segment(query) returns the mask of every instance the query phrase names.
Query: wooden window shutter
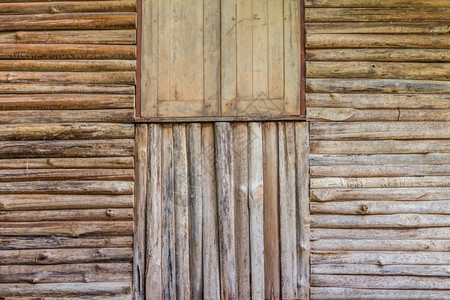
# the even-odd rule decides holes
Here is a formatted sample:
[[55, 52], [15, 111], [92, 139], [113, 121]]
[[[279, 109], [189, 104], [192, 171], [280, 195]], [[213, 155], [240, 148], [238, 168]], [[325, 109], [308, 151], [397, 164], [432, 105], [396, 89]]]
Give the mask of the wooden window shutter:
[[142, 0], [141, 23], [140, 82], [141, 118], [237, 117], [260, 116], [268, 117], [293, 116], [300, 116], [301, 42], [300, 0], [170, 0]]

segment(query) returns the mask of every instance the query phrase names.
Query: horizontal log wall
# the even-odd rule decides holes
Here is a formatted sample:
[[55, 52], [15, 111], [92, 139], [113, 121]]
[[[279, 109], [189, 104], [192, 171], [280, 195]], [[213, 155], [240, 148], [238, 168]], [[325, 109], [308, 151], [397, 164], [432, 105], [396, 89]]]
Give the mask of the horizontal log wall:
[[121, 0], [111, 1], [18, 1], [0, 0], [0, 298], [49, 298], [131, 299], [132, 270], [134, 178], [134, 101], [136, 58], [136, 1]]
[[307, 126], [305, 122], [223, 123], [158, 124], [138, 125], [136, 146], [139, 154], [137, 179], [141, 188], [137, 195], [138, 218], [136, 260], [142, 281], [136, 282], [139, 299], [145, 298], [138, 293], [145, 291], [146, 299], [262, 299], [266, 298], [285, 299], [308, 298], [309, 268], [309, 227], [307, 161]]
[[450, 45], [449, 32], [450, 2], [445, 0], [392, 1], [364, 0], [306, 0], [306, 37], [307, 113], [310, 123], [311, 154], [310, 158], [311, 238], [311, 299], [444, 299], [449, 297], [450, 237], [450, 82]]

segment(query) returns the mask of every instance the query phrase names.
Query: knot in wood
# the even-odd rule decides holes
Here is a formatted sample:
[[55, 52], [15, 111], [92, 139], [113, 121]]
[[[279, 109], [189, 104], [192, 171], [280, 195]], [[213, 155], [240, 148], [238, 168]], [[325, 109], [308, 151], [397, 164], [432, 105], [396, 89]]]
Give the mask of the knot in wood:
[[107, 209], [105, 212], [105, 214], [109, 217], [110, 217], [114, 215], [114, 211], [111, 209]]
[[369, 213], [369, 209], [368, 205], [361, 205], [359, 210], [361, 214], [367, 214]]
[[34, 277], [29, 281], [33, 284], [35, 284], [39, 283], [40, 279], [38, 277]]
[[38, 253], [37, 259], [40, 260], [45, 260], [49, 258], [50, 254], [47, 252], [43, 252], [39, 254]]
[[61, 11], [59, 9], [55, 7], [51, 7], [50, 9], [50, 13], [56, 14], [54, 13], [58, 13]]
[[0, 210], [1, 210], [5, 209], [6, 205], [5, 204], [0, 202]]

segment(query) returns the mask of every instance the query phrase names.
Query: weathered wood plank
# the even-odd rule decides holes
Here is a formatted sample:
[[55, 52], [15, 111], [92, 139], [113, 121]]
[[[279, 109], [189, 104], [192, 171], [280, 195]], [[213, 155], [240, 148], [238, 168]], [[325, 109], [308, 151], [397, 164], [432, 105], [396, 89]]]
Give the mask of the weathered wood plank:
[[381, 0], [342, 0], [338, 3], [332, 0], [305, 0], [305, 7], [347, 7], [352, 8], [356, 7], [373, 8], [379, 8], [383, 7], [388, 8], [392, 8], [427, 7], [448, 7], [448, 0], [417, 0], [413, 2], [406, 0], [392, 0], [388, 2]]
[[176, 290], [177, 296], [181, 299], [190, 299], [191, 295], [190, 251], [189, 226], [190, 222], [189, 215], [190, 215], [188, 181], [188, 163], [186, 137], [186, 124], [174, 124], [173, 129], [173, 144], [174, 150], [173, 154], [174, 174], [174, 204], [175, 226], [175, 240], [176, 284]]
[[316, 108], [307, 108], [307, 112], [308, 120], [313, 121], [348, 121], [353, 122], [368, 121], [366, 122], [375, 121], [389, 121], [393, 122], [402, 121], [446, 121], [446, 122], [450, 120], [450, 110], [446, 109], [428, 109], [424, 110], [412, 109], [403, 109], [399, 108], [395, 109], [379, 109], [375, 110], [371, 109], [336, 108]]
[[238, 94], [236, 89], [237, 83], [237, 27], [236, 4], [235, 2], [223, 1], [221, 4], [221, 16], [221, 68], [221, 111], [223, 116], [236, 116], [235, 100]]
[[98, 72], [103, 71], [136, 71], [136, 64], [134, 61], [126, 60], [62, 60], [58, 61], [50, 60], [0, 60], [0, 71], [25, 71], [48, 72], [90, 72], [94, 71]]
[[103, 139], [126, 138], [134, 138], [134, 126], [126, 124], [113, 124], [103, 123], [99, 124], [85, 123], [83, 124], [42, 124], [38, 125], [34, 124], [23, 124], [17, 125], [13, 124], [9, 125], [0, 125], [0, 141], [11, 140], [32, 140], [69, 139]]
[[343, 165], [373, 165], [378, 164], [386, 166], [388, 165], [409, 164], [418, 164], [433, 165], [450, 164], [450, 153], [430, 153], [425, 155], [419, 154], [395, 154], [379, 155], [375, 154], [371, 155], [329, 155], [311, 154], [309, 160], [311, 166], [320, 166]]
[[101, 248], [97, 249], [60, 249], [30, 250], [10, 250], [0, 251], [0, 265], [17, 265], [21, 264], [38, 265], [45, 265], [67, 263], [111, 262], [116, 261], [127, 262], [131, 262], [132, 258], [132, 250], [127, 248]]
[[450, 239], [450, 234], [448, 228], [419, 228], [415, 229], [409, 229], [405, 230], [393, 229], [369, 229], [365, 230], [355, 229], [313, 229], [311, 232], [311, 240], [326, 239], [352, 239], [357, 240], [372, 239], [389, 240], [400, 239], [404, 240], [417, 239]]
[[[12, 236], [8, 236], [0, 237], [0, 250], [15, 250], [38, 249], [44, 249], [49, 248], [53, 249], [64, 248], [132, 248], [133, 244], [133, 236], [121, 236], [77, 237], [66, 237], [53, 235], [53, 236], [44, 237], [32, 236], [22, 236], [18, 237]], [[131, 231], [132, 225], [130, 228], [130, 233]]]
[[65, 110], [90, 109], [94, 110], [103, 109], [129, 109], [134, 107], [134, 96], [130, 95], [109, 95], [93, 94], [89, 95], [71, 94], [47, 94], [49, 95], [35, 94], [20, 95], [16, 94], [0, 94], [0, 110], [14, 110], [47, 109], [67, 109]]
[[60, 84], [18, 83], [0, 83], [0, 94], [47, 94], [51, 91], [56, 94], [73, 94], [77, 93], [84, 94], [94, 93], [105, 94], [134, 94], [135, 87], [130, 85], [126, 85], [110, 84], [106, 85], [98, 84], [72, 84], [70, 85]]
[[296, 195], [296, 144], [295, 136], [296, 138], [294, 123], [290, 122], [278, 123], [278, 140], [279, 186], [279, 190], [280, 239], [281, 275], [282, 298], [297, 298], [297, 282], [298, 278], [297, 247], [298, 243], [297, 238], [298, 236], [296, 228], [293, 224], [297, 224]]
[[203, 174], [202, 169], [203, 162], [202, 149], [202, 129], [200, 123], [191, 123], [186, 126], [186, 135], [187, 143], [186, 148], [188, 169], [187, 173], [188, 181], [189, 205], [189, 263], [191, 296], [194, 300], [202, 297], [204, 282], [202, 266], [203, 232], [202, 224], [203, 220], [203, 207], [202, 178]]
[[102, 196], [96, 195], [22, 195], [2, 195], [0, 202], [0, 211], [11, 211], [34, 210], [70, 209], [80, 209], [109, 208], [129, 208], [133, 207], [133, 196], [124, 195], [104, 195]]
[[50, 221], [87, 221], [128, 220], [133, 220], [133, 213], [132, 209], [126, 208], [108, 208], [106, 209], [81, 209], [59, 210], [41, 210], [37, 213], [34, 211], [0, 211], [0, 222], [27, 222]]
[[76, 141], [0, 141], [0, 158], [16, 157], [18, 158], [25, 157], [71, 157], [75, 156], [80, 157], [102, 157], [125, 156], [130, 156], [134, 155], [134, 140], [130, 139], [118, 139], [114, 140], [102, 140]]
[[[400, 34], [395, 34], [306, 34], [306, 47], [309, 48], [366, 48], [430, 48], [444, 49], [450, 47], [450, 37], [446, 35], [414, 34]], [[366, 54], [369, 60], [371, 57]], [[432, 68], [434, 66], [428, 66]], [[446, 76], [444, 74], [440, 76]]]
[[[268, 63], [268, 95], [269, 99], [278, 99], [284, 97], [284, 84], [285, 80], [284, 61], [284, 16], [283, 17], [284, 9], [284, 1], [268, 0], [267, 5], [267, 11], [268, 35], [267, 40], [268, 46], [267, 53]], [[293, 17], [297, 17], [296, 13]], [[288, 58], [290, 55], [286, 55]]]
[[220, 49], [221, 37], [221, 30], [220, 25], [221, 19], [220, 8], [221, 4], [219, 1], [209, 0], [204, 0], [203, 4], [204, 15], [203, 22], [203, 100], [204, 106], [203, 111], [205, 116], [215, 116], [219, 115], [220, 109], [221, 73], [220, 69], [221, 65], [221, 53]]
[[263, 164], [262, 128], [260, 123], [251, 122], [248, 126], [248, 143], [249, 147], [248, 156], [249, 201], [250, 217], [250, 246], [251, 268], [251, 283], [252, 297], [255, 299], [265, 298], [265, 294], [264, 283], [265, 285], [264, 260], [265, 253], [264, 244], [264, 191], [263, 168], [260, 168]]
[[134, 157], [105, 157], [103, 158], [47, 158], [49, 159], [42, 158], [20, 159], [0, 159], [0, 169], [4, 170], [7, 169], [73, 169], [78, 168], [101, 169], [126, 169], [134, 167]]
[[325, 299], [348, 300], [377, 299], [377, 300], [390, 299], [396, 300], [401, 298], [402, 300], [415, 298], [420, 299], [439, 300], [446, 297], [449, 291], [429, 290], [396, 290], [388, 289], [389, 290], [378, 289], [345, 288], [337, 287], [311, 287], [311, 293], [312, 299]]
[[429, 165], [418, 165], [404, 164], [386, 165], [382, 166], [382, 164], [374, 165], [365, 165], [351, 164], [353, 165], [315, 166], [311, 166], [311, 171], [310, 175], [313, 177], [332, 177], [336, 176], [347, 177], [364, 177], [405, 176], [433, 176], [440, 175], [444, 176], [450, 174], [450, 165], [446, 164], [446, 165], [435, 164]]
[[285, 74], [284, 78], [285, 80], [285, 108], [286, 114], [293, 115], [300, 115], [300, 85], [299, 83], [301, 79], [301, 51], [300, 38], [302, 33], [300, 32], [301, 24], [303, 21], [303, 16], [300, 17], [300, 5], [299, 1], [293, 0], [286, 0], [284, 3], [284, 44], [285, 58], [284, 56]]
[[310, 252], [311, 246], [310, 239], [311, 235], [310, 226], [310, 207], [309, 184], [309, 127], [307, 122], [295, 122], [296, 165], [297, 205], [298, 211], [296, 225], [298, 229], [297, 232], [297, 253], [299, 262], [298, 265], [298, 284], [299, 288], [297, 296], [302, 300], [306, 300], [310, 298]]
[[125, 1], [122, 0], [118, 1], [82, 1], [84, 2], [77, 1], [69, 2], [71, 1], [48, 3], [7, 3], [0, 3], [0, 14], [9, 15], [14, 15], [19, 14], [23, 15], [30, 14], [53, 14], [70, 13], [105, 12], [136, 12], [136, 5], [135, 1]]
[[310, 145], [312, 154], [408, 154], [406, 153], [415, 154], [442, 153], [448, 153], [450, 150], [450, 140], [384, 140], [382, 141], [311, 141]]
[[129, 235], [133, 235], [133, 222], [129, 221], [114, 221], [106, 222], [102, 221], [96, 222], [88, 221], [90, 222], [75, 222], [71, 221], [69, 222], [24, 222], [18, 223], [8, 222], [0, 223], [0, 228], [3, 236], [19, 236], [23, 237], [48, 236], [66, 236], [70, 237], [91, 236], [106, 236]]
[[319, 123], [313, 122], [310, 124], [311, 132], [311, 140], [350, 140], [397, 139], [407, 139], [411, 140], [426, 139], [444, 139], [450, 137], [450, 124], [446, 122], [399, 122], [391, 123], [387, 122], [383, 123], [377, 122], [340, 123]]
[[[406, 252], [413, 251], [433, 251], [444, 252], [450, 250], [450, 241], [448, 240], [392, 240], [393, 239], [385, 240], [366, 239], [364, 240], [340, 239], [324, 239], [320, 240], [312, 241], [312, 248], [316, 251], [402, 251]], [[410, 268], [406, 267], [386, 266], [384, 267], [393, 267], [390, 269], [381, 267], [378, 265], [373, 265], [377, 268], [370, 268], [371, 271], [360, 271], [356, 271], [358, 267], [354, 268], [356, 273], [346, 273], [349, 274], [373, 274], [404, 275], [421, 275], [426, 276], [432, 275], [436, 276], [441, 275], [447, 276], [448, 274], [443, 274], [442, 269], [447, 269], [448, 267], [441, 267], [429, 266], [429, 269], [424, 266]], [[332, 274], [345, 274], [338, 271], [339, 268], [337, 264]], [[437, 272], [426, 272], [430, 269], [434, 271], [438, 268]], [[346, 272], [344, 266], [341, 272]]]
[[428, 8], [424, 7], [417, 8], [413, 7], [401, 8], [350, 8], [346, 8], [307, 8], [305, 11], [305, 22], [348, 22], [359, 21], [372, 22], [376, 21], [393, 22], [412, 22], [435, 21], [448, 21], [449, 8], [435, 7]]
[[145, 252], [146, 230], [146, 209], [148, 169], [148, 126], [145, 124], [140, 124], [136, 126], [136, 151], [135, 155], [136, 159], [136, 177], [134, 211], [136, 218], [134, 218], [134, 233], [133, 256], [133, 291], [135, 299], [140, 300], [145, 298], [145, 269], [146, 257]]
[[[75, 131], [75, 129], [79, 128], [96, 126], [101, 128], [101, 125], [95, 124], [87, 125], [89, 124], [81, 125], [74, 124], [58, 125], [54, 124], [52, 125], [49, 123], [88, 123], [93, 122], [100, 123], [104, 122], [107, 127], [107, 123], [131, 123], [134, 119], [134, 109], [116, 109], [94, 110], [87, 109], [89, 110], [6, 110], [4, 111], [0, 110], [0, 124], [14, 124], [35, 123], [34, 128], [44, 128], [50, 126], [56, 127], [57, 128], [63, 126], [67, 127], [66, 132]], [[86, 132], [86, 135], [91, 135], [95, 138], [95, 131]], [[37, 134], [45, 136], [45, 132], [41, 133], [37, 130]], [[128, 133], [123, 136], [118, 135], [118, 138], [125, 138]], [[115, 131], [117, 131], [117, 125], [109, 124], [115, 127]], [[11, 128], [11, 126], [4, 126], [7, 128]], [[38, 124], [47, 123], [44, 125], [38, 125]], [[29, 124], [28, 128], [34, 125]], [[129, 137], [133, 138], [134, 134]], [[123, 126], [124, 130], [127, 126]], [[99, 133], [103, 130], [99, 129]], [[72, 128], [70, 131], [70, 125]]]
[[434, 64], [426, 63], [386, 62], [316, 62], [306, 62], [306, 76], [310, 78], [355, 78], [408, 79], [443, 80], [450, 80], [450, 63], [438, 63]]
[[398, 201], [409, 200], [425, 201], [436, 200], [448, 200], [450, 191], [448, 187], [415, 188], [405, 188], [397, 187], [394, 189], [384, 187], [382, 188], [365, 188], [351, 187], [353, 188], [341, 189], [331, 189], [327, 188], [323, 189], [313, 189], [311, 192], [311, 201], [322, 201], [345, 200], [349, 201], [365, 199], [366, 200]]
[[315, 215], [311, 216], [311, 227], [318, 228], [409, 228], [432, 227], [450, 227], [450, 216], [438, 214], [394, 214], [392, 215], [349, 216], [339, 215]]
[[174, 165], [172, 161], [173, 159], [173, 129], [171, 124], [162, 125], [162, 149], [161, 178], [162, 208], [163, 212], [162, 217], [162, 268], [163, 298], [166, 299], [175, 299], [176, 293], [176, 264], [175, 259], [176, 255], [175, 246], [175, 234], [174, 181]]
[[450, 283], [450, 279], [442, 277], [431, 277], [409, 276], [384, 276], [350, 275], [317, 275], [313, 274], [311, 277], [312, 286], [334, 286], [341, 287], [364, 288], [368, 288], [375, 289], [379, 288], [392, 289], [415, 289], [419, 290], [434, 289], [447, 290]]
[[217, 161], [217, 183], [218, 205], [219, 235], [220, 263], [221, 293], [221, 298], [226, 299], [230, 298], [232, 299], [237, 297], [236, 266], [236, 257], [235, 211], [234, 186], [234, 164], [233, 155], [232, 132], [231, 124], [220, 122], [215, 124], [216, 157], [223, 158]]
[[7, 283], [31, 283], [35, 284], [42, 283], [59, 283], [62, 285], [67, 282], [110, 282], [127, 281], [131, 280], [132, 274], [132, 265], [129, 263], [100, 263], [96, 264], [76, 264], [46, 265], [30, 266], [26, 265], [12, 266], [0, 266], [0, 280], [2, 284]]
[[0, 194], [77, 194], [81, 195], [85, 194], [110, 195], [129, 195], [133, 194], [134, 184], [133, 182], [115, 181], [30, 181], [28, 182], [4, 182], [0, 183]]
[[404, 213], [427, 214], [441, 214], [446, 215], [450, 214], [450, 204], [448, 200], [436, 201], [364, 201], [340, 202], [319, 202], [321, 203], [313, 202], [311, 204], [311, 211], [315, 213], [343, 214], [360, 215], [374, 215], [378, 214], [383, 215]]
[[310, 183], [310, 187], [314, 189], [317, 188], [384, 188], [407, 187], [450, 187], [450, 176], [428, 176], [426, 177], [359, 177], [349, 178], [335, 177], [315, 178], [311, 178]]
[[416, 80], [410, 80], [370, 79], [307, 79], [306, 84], [306, 88], [307, 92], [320, 93], [368, 93], [366, 92], [395, 93], [428, 94], [432, 93], [441, 94], [447, 94], [450, 89], [450, 83], [446, 81]]
[[400, 264], [409, 265], [414, 265], [418, 264], [425, 265], [448, 265], [450, 261], [450, 252], [397, 252], [386, 252], [382, 251], [380, 252], [313, 252], [311, 255], [311, 264], [331, 264], [339, 263], [348, 264], [346, 263], [355, 264], [375, 264], [384, 266], [385, 265], [396, 265]]
[[[287, 178], [286, 179], [287, 166], [280, 160], [284, 159], [285, 136], [279, 136], [286, 131], [281, 132], [283, 124], [278, 125], [274, 122], [262, 123], [263, 153], [263, 178], [264, 186], [263, 216], [264, 222], [263, 226], [264, 232], [264, 277], [265, 295], [270, 298], [279, 299], [283, 294], [283, 298], [285, 289], [282, 290], [283, 279], [282, 275], [288, 276], [286, 281], [289, 285], [289, 274], [285, 268], [286, 257], [280, 257], [280, 249], [282, 254], [285, 249], [282, 245], [283, 240], [279, 236], [286, 238], [283, 232], [286, 228], [282, 218], [288, 216], [282, 215], [283, 205], [283, 201], [289, 201], [290, 191], [283, 191], [289, 187], [283, 186]], [[280, 188], [277, 184], [280, 183]]]
[[157, 124], [149, 124], [148, 153], [148, 192], [146, 198], [147, 207], [146, 216], [146, 259], [145, 263], [146, 267], [145, 280], [145, 294], [147, 299], [156, 298], [162, 298], [163, 293], [162, 270], [162, 216], [162, 193], [160, 189], [162, 185], [162, 171], [161, 167], [162, 163], [162, 133], [161, 126]]
[[[203, 234], [202, 248], [203, 279], [204, 277], [203, 291], [204, 298], [216, 299], [220, 299], [221, 292], [220, 285], [219, 247], [218, 226], [218, 210], [215, 160], [215, 141], [213, 124], [210, 123], [202, 125], [201, 139], [202, 145], [202, 181], [203, 203], [203, 224], [202, 228]], [[236, 249], [237, 271], [239, 268], [239, 259], [244, 259], [239, 257], [239, 251], [241, 244], [237, 242]], [[238, 239], [240, 235], [239, 230], [236, 230], [236, 238]], [[235, 207], [238, 213], [239, 206]], [[239, 270], [236, 275], [240, 276]]]
[[3, 297], [57, 297], [63, 295], [67, 297], [94, 296], [106, 296], [110, 297], [119, 295], [128, 299], [126, 295], [131, 293], [131, 285], [129, 281], [121, 282], [112, 282], [114, 283], [109, 282], [83, 283], [69, 283], [61, 284], [57, 283], [39, 284], [24, 283], [20, 284], [0, 284], [0, 291]]
[[[27, 15], [0, 15], [0, 31], [29, 30], [92, 30], [92, 34], [96, 36], [100, 36], [99, 30], [103, 30], [110, 29], [114, 30], [121, 29], [134, 29], [136, 22], [136, 13], [110, 13], [106, 14], [98, 13], [75, 13], [70, 15], [62, 14], [49, 14]], [[28, 35], [37, 36], [31, 33], [18, 32], [18, 33], [12, 33], [11, 37], [15, 36], [19, 43], [23, 42]], [[100, 43], [100, 41], [92, 41], [89, 43]], [[47, 34], [52, 35], [49, 31]], [[45, 35], [46, 32], [41, 33]], [[131, 36], [129, 35], [128, 41]]]
[[237, 216], [235, 220], [236, 232], [236, 253], [237, 273], [238, 295], [238, 299], [250, 299], [251, 295], [250, 276], [251, 272], [250, 265], [250, 232], [248, 182], [248, 126], [244, 123], [233, 124], [234, 172], [234, 193], [236, 206], [235, 209]]
[[269, 81], [268, 66], [268, 16], [267, 7], [268, 1], [266, 0], [261, 1], [253, 0], [252, 21], [252, 57], [251, 55], [252, 63], [252, 72], [253, 70], [252, 78], [253, 82], [252, 85], [253, 89], [252, 94], [252, 99], [267, 99], [269, 94], [268, 85]]
[[372, 49], [370, 48], [363, 51], [360, 49], [310, 49], [306, 50], [306, 59], [309, 61], [369, 61], [392, 62], [450, 62], [450, 50], [446, 49], [400, 49], [388, 48]]
[[[387, 22], [337, 22], [329, 23], [322, 22], [324, 23], [305, 23], [305, 29], [308, 34], [321, 34], [328, 33], [332, 34], [341, 33], [375, 33], [398, 34], [404, 34], [408, 33], [415, 34], [447, 34], [449, 31], [449, 25], [445, 22], [429, 22], [407, 23], [397, 22], [393, 23]], [[408, 3], [408, 5], [412, 5], [412, 3]]]

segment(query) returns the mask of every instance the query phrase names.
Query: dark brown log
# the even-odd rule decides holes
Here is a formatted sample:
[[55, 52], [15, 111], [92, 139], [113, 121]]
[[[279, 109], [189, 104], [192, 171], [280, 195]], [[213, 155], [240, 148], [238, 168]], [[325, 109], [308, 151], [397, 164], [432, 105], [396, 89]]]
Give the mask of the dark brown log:
[[[60, 14], [54, 15], [50, 14], [32, 15], [12, 15], [4, 16], [0, 15], [0, 31], [29, 30], [65, 30], [69, 29], [78, 30], [85, 30], [89, 29], [93, 30], [118, 29], [135, 29], [136, 19], [136, 13], [110, 13], [106, 14], [96, 13], [87, 13], [79, 14]], [[24, 37], [23, 33], [18, 33], [16, 37], [17, 40], [22, 41]], [[100, 43], [96, 41], [92, 43]], [[13, 33], [14, 37], [17, 34]]]
[[18, 59], [16, 60], [28, 59], [32, 60], [41, 59], [55, 60], [68, 59], [74, 60], [75, 59], [104, 59], [127, 60], [131, 60], [136, 59], [136, 46], [130, 45], [97, 45], [89, 44], [85, 45], [67, 44], [51, 45], [53, 44], [0, 44], [0, 59]]
[[20, 14], [24, 15], [27, 14], [47, 14], [74, 13], [97, 12], [136, 12], [136, 2], [128, 0], [126, 1], [122, 0], [120, 1], [82, 1], [84, 2], [76, 1], [72, 2], [68, 1], [67, 2], [41, 3], [4, 3], [0, 4], [0, 14], [11, 15]]
[[130, 139], [120, 139], [116, 140], [100, 140], [78, 141], [27, 141], [23, 142], [19, 141], [4, 141], [0, 142], [0, 158], [11, 157], [71, 157], [75, 156], [82, 157], [100, 157], [105, 156], [109, 157], [116, 156], [134, 156], [134, 140]]
[[31, 83], [56, 84], [60, 83], [69, 84], [116, 84], [131, 85], [135, 84], [135, 76], [134, 72], [0, 72], [0, 83]]
[[136, 65], [135, 61], [127, 60], [63, 60], [59, 61], [51, 60], [15, 60], [0, 60], [0, 71], [27, 71], [50, 72], [89, 72], [98, 71], [96, 72], [105, 71], [136, 71]]
[[67, 110], [86, 109], [114, 109], [133, 108], [135, 98], [131, 95], [99, 95], [61, 94], [50, 94], [46, 95], [38, 94], [19, 95], [11, 94], [0, 94], [0, 110], [17, 110], [40, 109], [63, 109]]
[[0, 94], [15, 94], [13, 93], [22, 94], [46, 94], [53, 93], [51, 94], [60, 93], [64, 94], [71, 93], [81, 93], [85, 94], [89, 93], [112, 94], [130, 94], [134, 95], [135, 91], [135, 87], [128, 85], [119, 85], [111, 84], [107, 85], [97, 84], [73, 84], [69, 85], [61, 84], [41, 84], [7, 83], [0, 83]]

